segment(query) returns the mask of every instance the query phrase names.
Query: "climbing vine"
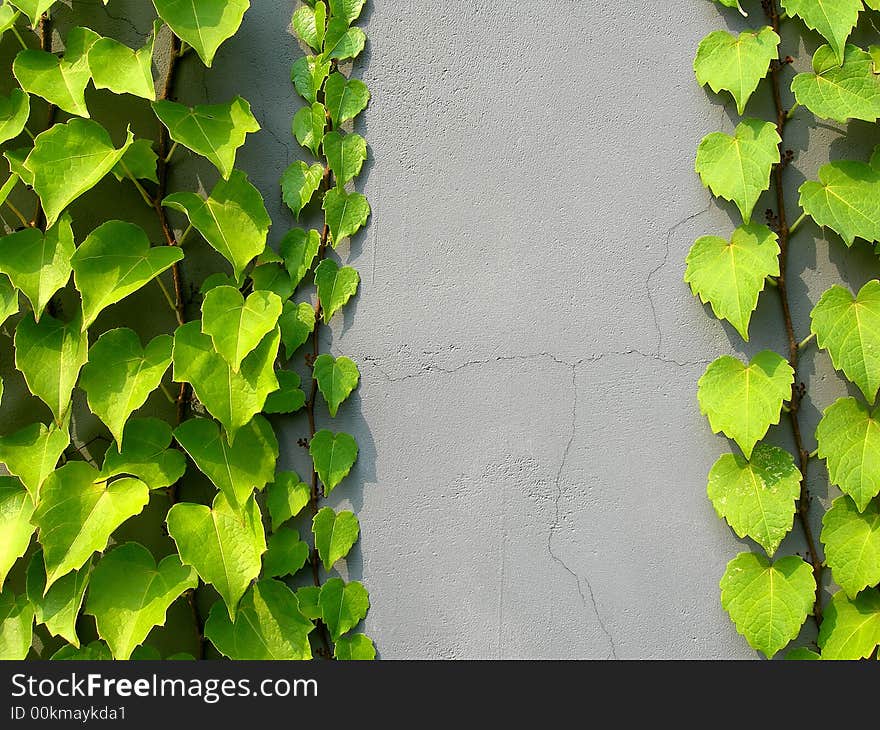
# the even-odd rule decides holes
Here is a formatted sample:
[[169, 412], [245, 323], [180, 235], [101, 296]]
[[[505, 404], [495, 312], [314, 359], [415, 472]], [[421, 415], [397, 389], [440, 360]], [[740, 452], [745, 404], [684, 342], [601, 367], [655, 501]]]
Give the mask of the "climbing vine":
[[[778, 299], [783, 354], [766, 349], [747, 361], [724, 355], [710, 364], [698, 384], [698, 401], [713, 431], [734, 440], [740, 452], [721, 455], [708, 474], [708, 495], [717, 512], [740, 538], [751, 538], [761, 552], [743, 552], [730, 561], [720, 583], [722, 605], [750, 646], [771, 658], [796, 638], [810, 615], [818, 626], [817, 651], [802, 646], [787, 653], [789, 658], [857, 659], [875, 656], [880, 641], [880, 421], [873, 407], [880, 384], [880, 281], [871, 280], [856, 293], [836, 284], [826, 291], [813, 305], [809, 333], [795, 331], [789, 253], [811, 222], [834, 232], [829, 245], [852, 247], [857, 238], [872, 245], [880, 242], [880, 146], [869, 160], [839, 160], [828, 163], [798, 189], [798, 211], [792, 210], [786, 194], [786, 172], [795, 155], [786, 145], [786, 127], [794, 114], [812, 114], [817, 120], [877, 122], [880, 117], [880, 46], [859, 47], [848, 41], [862, 16], [880, 10], [878, 0], [762, 0], [760, 8], [741, 8], [736, 0], [717, 0], [755, 21], [751, 29], [738, 34], [715, 30], [700, 43], [693, 66], [699, 83], [716, 93], [732, 97], [741, 116], [759, 85], [768, 85], [774, 111], [772, 120], [743, 117], [731, 135], [713, 131], [698, 144], [695, 170], [714, 196], [734, 203], [743, 222], [726, 238], [710, 235], [699, 238], [688, 253], [685, 280], [698, 298], [748, 342], [750, 319], [763, 292]], [[810, 399], [801, 370], [801, 353], [813, 344], [828, 354], [833, 365], [859, 392], [826, 405], [814, 435], [806, 432], [802, 405]], [[808, 471], [824, 460], [829, 482], [841, 491], [823, 515], [821, 533], [816, 536], [810, 511], [821, 507], [808, 492]], [[812, 69], [797, 73], [781, 39], [783, 24], [794, 26], [785, 38], [820, 35], [823, 41], [812, 55]], [[797, 521], [806, 546], [806, 557], [775, 554]], [[793, 451], [765, 443], [762, 439], [785, 418]], [[755, 206], [768, 189], [772, 200], [763, 222], [755, 220]], [[826, 587], [837, 590], [826, 601]]]
[[[366, 0], [307, 1], [293, 13], [293, 29], [312, 53], [294, 64], [292, 82], [308, 104], [294, 118], [293, 135], [317, 160], [290, 164], [281, 181], [282, 197], [297, 218], [323, 210], [321, 230], [293, 227], [275, 248], [268, 245], [271, 222], [260, 193], [236, 165], [237, 152], [261, 126], [243, 97], [198, 103], [178, 80], [180, 68], [211, 67], [218, 49], [238, 32], [250, 0], [153, 0], [154, 26], [137, 49], [76, 23], [80, 9], [48, 0], [7, 0], [0, 5], [0, 33], [20, 45], [10, 72], [11, 93], [0, 98], [0, 142], [9, 172], [0, 191], [6, 234], [0, 238], [0, 320], [11, 341], [3, 358], [6, 383], [0, 454], [7, 475], [0, 477], [0, 658], [108, 659], [228, 657], [232, 659], [374, 659], [373, 641], [355, 630], [370, 605], [364, 586], [331, 574], [360, 537], [356, 515], [321, 503], [348, 476], [359, 451], [353, 436], [324, 428], [359, 383], [356, 363], [321, 351], [324, 329], [357, 291], [358, 273], [338, 262], [344, 241], [366, 225], [370, 205], [352, 186], [366, 158], [366, 142], [350, 128], [370, 98], [364, 83], [342, 72], [364, 50], [365, 34], [355, 26]], [[306, 480], [278, 465], [280, 446], [275, 427], [299, 427], [313, 467]], [[205, 193], [174, 188], [176, 166], [199, 161]], [[104, 0], [88, 13], [125, 13], [125, 2]], [[173, 613], [186, 631], [162, 629]], [[118, 108], [134, 112], [118, 130]]]

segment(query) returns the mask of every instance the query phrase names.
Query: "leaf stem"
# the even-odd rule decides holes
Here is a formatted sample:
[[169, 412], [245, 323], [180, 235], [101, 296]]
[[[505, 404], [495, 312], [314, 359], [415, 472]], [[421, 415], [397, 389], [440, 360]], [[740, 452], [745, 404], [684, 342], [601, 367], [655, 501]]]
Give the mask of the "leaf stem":
[[777, 287], [778, 283], [776, 278], [772, 276], [766, 276], [765, 279], [766, 283], [773, 287]]
[[167, 165], [170, 161], [178, 147], [178, 143], [174, 142], [171, 147], [167, 154], [164, 158], [164, 163]]
[[786, 114], [786, 120], [790, 120], [794, 115], [795, 111], [800, 107], [800, 103], [796, 101], [791, 107]]
[[806, 337], [798, 343], [798, 350], [802, 350], [814, 340], [816, 336], [815, 333], [812, 333]]
[[27, 227], [31, 227], [31, 224], [17, 207], [7, 199], [4, 202], [10, 209], [19, 219], [23, 226]]
[[176, 305], [174, 300], [168, 288], [161, 279], [161, 275], [157, 275], [155, 279], [165, 298], [172, 312], [176, 312]]
[[23, 50], [27, 50], [29, 48], [18, 31], [14, 24], [11, 27], [13, 34], [20, 44]]
[[147, 192], [126, 165], [122, 159], [120, 159], [119, 163], [126, 174], [141, 195], [142, 198], [149, 208], [154, 208], [154, 203]]
[[807, 217], [806, 212], [803, 212], [789, 228], [788, 233], [789, 237], [795, 233], [795, 232]]
[[164, 395], [171, 405], [176, 405], [176, 399], [169, 389], [164, 383], [160, 383], [160, 387]]
[[177, 245], [182, 247], [193, 227], [191, 223], [185, 230], [181, 236], [177, 240]]

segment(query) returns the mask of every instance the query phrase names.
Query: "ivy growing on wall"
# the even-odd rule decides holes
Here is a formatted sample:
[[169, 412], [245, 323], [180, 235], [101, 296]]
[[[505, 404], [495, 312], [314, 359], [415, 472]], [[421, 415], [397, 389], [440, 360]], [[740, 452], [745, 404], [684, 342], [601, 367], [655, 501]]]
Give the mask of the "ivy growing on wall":
[[[365, 226], [371, 208], [353, 186], [367, 155], [366, 141], [352, 130], [352, 121], [367, 107], [369, 91], [349, 70], [367, 40], [357, 22], [366, 0], [333, 0], [298, 4], [292, 28], [310, 51], [293, 66], [292, 83], [307, 103], [294, 117], [292, 132], [315, 162], [294, 162], [283, 174], [280, 191], [295, 217], [321, 209], [325, 221], [318, 231], [295, 226], [270, 248], [270, 220], [261, 194], [236, 163], [238, 151], [260, 126], [244, 97], [195, 104], [178, 73], [183, 65], [211, 67], [218, 49], [239, 30], [250, 0], [153, 1], [155, 24], [136, 49], [75, 23], [58, 28], [53, 0], [6, 0], [0, 7], [0, 32], [21, 44], [10, 71], [15, 87], [0, 102], [0, 138], [9, 172], [0, 192], [8, 233], [0, 239], [0, 319], [9, 335], [7, 389], [27, 390], [27, 424], [10, 432], [0, 423], [0, 459], [7, 473], [0, 481], [0, 658], [110, 659], [227, 657], [237, 659], [375, 658], [373, 642], [355, 629], [370, 607], [366, 588], [332, 573], [360, 537], [357, 516], [321, 504], [347, 478], [359, 451], [353, 436], [328, 427], [359, 382], [354, 361], [322, 351], [322, 332], [358, 290], [358, 273], [341, 262], [345, 241]], [[274, 425], [299, 428], [312, 466], [305, 478], [278, 466], [279, 452], [298, 448], [279, 441]], [[202, 157], [206, 193], [173, 188], [175, 164]], [[113, 129], [100, 94], [139, 100], [126, 130]], [[183, 608], [191, 631], [152, 642], [171, 612]], [[97, 422], [101, 433], [84, 441], [83, 429]]]
[[[722, 606], [751, 647], [771, 658], [796, 638], [810, 615], [818, 627], [817, 651], [804, 647], [788, 652], [789, 658], [857, 659], [875, 656], [880, 640], [880, 424], [874, 406], [880, 382], [880, 281], [871, 280], [857, 292], [834, 284], [812, 306], [810, 332], [795, 331], [789, 251], [813, 224], [834, 231], [828, 245], [851, 247], [857, 238], [872, 244], [880, 243], [880, 146], [870, 160], [839, 160], [828, 163], [798, 189], [798, 211], [787, 208], [786, 171], [794, 156], [786, 144], [786, 126], [794, 114], [813, 115], [817, 120], [877, 122], [880, 114], [880, 46], [860, 47], [848, 41], [862, 14], [880, 10], [877, 0], [764, 0], [760, 6], [739, 8], [737, 0], [717, 0], [723, 5], [740, 10], [754, 25], [739, 35], [718, 29], [699, 44], [694, 65], [697, 81], [723, 97], [732, 98], [742, 118], [731, 135], [716, 131], [702, 139], [696, 154], [696, 172], [715, 196], [734, 203], [743, 223], [731, 232], [698, 238], [688, 254], [685, 278], [695, 295], [748, 342], [751, 317], [761, 296], [778, 300], [781, 351], [762, 350], [748, 361], [724, 355], [709, 365], [698, 384], [698, 401], [713, 431], [731, 439], [738, 449], [719, 458], [708, 475], [708, 495], [717, 512], [740, 538], [750, 538], [758, 547], [731, 559], [720, 582]], [[800, 370], [802, 350], [815, 346], [829, 355], [833, 365], [859, 394], [826, 404], [815, 434], [805, 431], [801, 407], [810, 398]], [[821, 534], [815, 535], [811, 511], [822, 507], [808, 492], [808, 473], [826, 467], [829, 483], [841, 491], [821, 518]], [[783, 24], [793, 27], [786, 37], [818, 34], [823, 40], [812, 56], [812, 69], [794, 73], [794, 60], [781, 40]], [[775, 112], [771, 120], [749, 116], [748, 102], [761, 84], [768, 85]], [[806, 543], [807, 557], [776, 554], [783, 539], [796, 524]], [[764, 443], [765, 435], [784, 420], [788, 424], [793, 451]], [[768, 189], [773, 202], [761, 221], [754, 211], [759, 200]]]

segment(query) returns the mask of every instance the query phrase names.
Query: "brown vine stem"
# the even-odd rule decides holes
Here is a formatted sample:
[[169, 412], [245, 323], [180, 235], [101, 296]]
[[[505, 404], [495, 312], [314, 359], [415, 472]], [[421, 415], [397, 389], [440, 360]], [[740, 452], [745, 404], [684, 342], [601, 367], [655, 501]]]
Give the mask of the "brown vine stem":
[[[812, 614], [817, 624], [822, 622], [822, 580], [823, 566], [816, 547], [817, 543], [810, 522], [809, 510], [810, 496], [807, 484], [807, 477], [810, 453], [804, 446], [799, 417], [799, 411], [805, 390], [798, 380], [800, 344], [794, 330], [787, 284], [787, 263], [790, 238], [792, 231], [787, 224], [784, 181], [784, 171], [786, 164], [784, 145], [784, 130], [790, 116], [782, 104], [780, 78], [781, 72], [786, 64], [783, 58], [771, 63], [770, 72], [772, 92], [776, 115], [776, 126], [780, 138], [779, 149], [781, 162], [774, 167], [773, 180], [777, 211], [777, 228], [780, 251], [779, 260], [780, 274], [777, 280], [777, 289], [780, 299], [789, 352], [788, 362], [794, 371], [794, 381], [788, 413], [798, 458], [801, 475], [797, 515], [805, 537], [816, 586], [816, 591]], [[777, 0], [762, 0], [762, 6], [775, 32], [779, 35], [781, 18]]]

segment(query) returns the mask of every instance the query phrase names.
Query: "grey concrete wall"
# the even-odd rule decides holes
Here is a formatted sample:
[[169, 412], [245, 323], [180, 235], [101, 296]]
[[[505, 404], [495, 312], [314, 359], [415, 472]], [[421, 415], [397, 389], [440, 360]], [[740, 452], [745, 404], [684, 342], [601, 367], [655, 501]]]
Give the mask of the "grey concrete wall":
[[[706, 473], [719, 454], [733, 448], [710, 431], [695, 399], [696, 382], [708, 362], [720, 355], [784, 346], [775, 293], [763, 297], [747, 347], [694, 300], [682, 280], [685, 254], [699, 234], [729, 234], [737, 218], [730, 206], [714, 204], [692, 170], [695, 147], [707, 131], [733, 129], [736, 109], [697, 87], [690, 66], [698, 42], [709, 30], [759, 23], [757, 1], [748, 21], [706, 0], [650, 0], [640, 3], [565, 0], [437, 3], [426, 0], [372, 1], [365, 15], [368, 49], [354, 69], [372, 89], [373, 101], [358, 126], [372, 150], [361, 184], [375, 211], [369, 228], [338, 253], [362, 272], [362, 288], [356, 303], [335, 323], [325, 345], [358, 361], [363, 383], [334, 424], [357, 435], [361, 461], [333, 498], [360, 514], [363, 540], [343, 573], [364, 580], [374, 602], [365, 626], [385, 658], [754, 658], [720, 607], [717, 584], [727, 561], [745, 546], [717, 518], [705, 494]], [[282, 209], [277, 181], [283, 166], [303, 154], [290, 135], [290, 120], [301, 104], [287, 82], [290, 65], [299, 54], [286, 27], [294, 0], [255, 0], [239, 35], [222, 49], [213, 70], [203, 75], [193, 63], [182, 71], [187, 103], [244, 94], [264, 128], [240, 153], [239, 164], [267, 196], [277, 242], [293, 221]], [[877, 272], [867, 247], [844, 252], [839, 241], [806, 224], [797, 239], [793, 262], [796, 328], [806, 335], [810, 305], [829, 284], [842, 278], [855, 287]], [[831, 157], [866, 158], [870, 142], [869, 125], [854, 123], [845, 143], [837, 129], [800, 114], [791, 126], [791, 206], [797, 185]], [[810, 351], [803, 366], [811, 397], [805, 413], [810, 434], [821, 409], [845, 391], [825, 357]], [[296, 422], [279, 423], [285, 465], [303, 465]], [[149, 25], [116, 1], [109, 8], [136, 38], [147, 33]], [[198, 185], [210, 170], [191, 160], [180, 165], [176, 187]], [[811, 486], [827, 504], [828, 486], [817, 467]], [[765, 95], [749, 106], [751, 115], [770, 117]], [[804, 549], [796, 533], [782, 545], [786, 552]], [[771, 440], [789, 447], [788, 434], [780, 427]], [[804, 57], [819, 41], [810, 37], [797, 51]], [[801, 642], [816, 636], [807, 624]]]

